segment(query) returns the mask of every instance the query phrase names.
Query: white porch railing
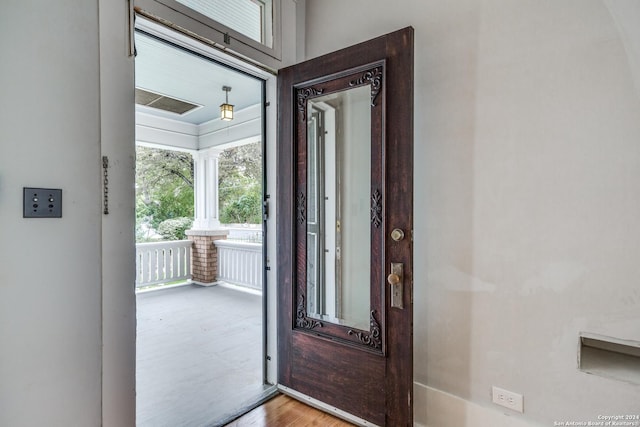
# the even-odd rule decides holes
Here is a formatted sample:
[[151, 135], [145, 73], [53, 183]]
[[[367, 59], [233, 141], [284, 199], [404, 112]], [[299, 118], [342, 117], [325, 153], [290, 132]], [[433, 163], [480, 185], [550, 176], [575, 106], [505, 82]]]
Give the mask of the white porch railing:
[[188, 240], [180, 240], [178, 241], [167, 241], [148, 243], [142, 243], [136, 244], [136, 287], [189, 279], [191, 278], [191, 251], [192, 241]]
[[224, 240], [215, 240], [214, 243], [217, 249], [218, 261], [218, 271], [217, 280], [221, 280], [226, 282], [243, 286], [262, 291], [263, 268], [262, 267], [262, 244]]

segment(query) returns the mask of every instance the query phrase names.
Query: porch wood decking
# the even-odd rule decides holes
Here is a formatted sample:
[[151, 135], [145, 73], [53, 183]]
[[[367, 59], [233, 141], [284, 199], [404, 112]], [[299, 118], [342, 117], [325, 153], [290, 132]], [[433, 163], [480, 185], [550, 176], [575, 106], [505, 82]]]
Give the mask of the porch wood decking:
[[268, 393], [262, 381], [262, 300], [259, 296], [219, 286], [207, 287], [191, 285], [137, 294], [137, 363], [136, 376], [137, 398], [137, 427], [216, 426], [229, 419], [240, 410], [256, 402]]

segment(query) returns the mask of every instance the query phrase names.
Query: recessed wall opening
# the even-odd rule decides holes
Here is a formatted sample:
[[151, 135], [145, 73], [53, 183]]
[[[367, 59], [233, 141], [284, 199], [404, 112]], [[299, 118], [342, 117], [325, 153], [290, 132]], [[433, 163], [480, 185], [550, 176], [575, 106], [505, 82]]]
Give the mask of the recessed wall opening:
[[594, 334], [582, 333], [580, 336], [580, 343], [578, 363], [581, 371], [587, 373], [640, 385], [640, 342], [609, 337]]

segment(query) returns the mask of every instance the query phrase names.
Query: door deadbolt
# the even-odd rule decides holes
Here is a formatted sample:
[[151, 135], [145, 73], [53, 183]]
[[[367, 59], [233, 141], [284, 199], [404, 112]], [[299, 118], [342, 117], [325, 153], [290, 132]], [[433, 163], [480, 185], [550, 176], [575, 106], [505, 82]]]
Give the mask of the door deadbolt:
[[391, 238], [395, 241], [397, 242], [403, 240], [405, 236], [405, 235], [402, 229], [396, 228], [391, 233]]

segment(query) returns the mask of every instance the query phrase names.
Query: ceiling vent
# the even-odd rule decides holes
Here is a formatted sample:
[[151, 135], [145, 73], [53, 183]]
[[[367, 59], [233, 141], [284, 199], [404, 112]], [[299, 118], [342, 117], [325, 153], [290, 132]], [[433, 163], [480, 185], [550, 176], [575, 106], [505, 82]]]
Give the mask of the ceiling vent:
[[183, 115], [201, 106], [183, 101], [167, 96], [141, 89], [137, 88], [135, 90], [135, 103], [141, 105], [181, 115]]

